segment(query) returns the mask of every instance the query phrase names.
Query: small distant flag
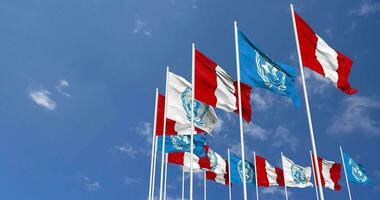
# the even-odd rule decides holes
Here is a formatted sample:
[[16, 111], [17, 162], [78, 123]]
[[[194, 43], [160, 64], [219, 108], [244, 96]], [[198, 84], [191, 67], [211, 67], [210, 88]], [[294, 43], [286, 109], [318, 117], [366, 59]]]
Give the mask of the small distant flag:
[[171, 152], [173, 153], [168, 153], [168, 163], [170, 163], [182, 166], [185, 170], [186, 171], [190, 171], [191, 163], [192, 161], [193, 163], [193, 170], [194, 172], [198, 172], [208, 167], [199, 162], [199, 157], [194, 154], [193, 154], [192, 158], [190, 152]]
[[346, 174], [349, 181], [355, 183], [357, 183], [365, 185], [369, 184], [371, 181], [371, 180], [368, 176], [367, 172], [362, 164], [357, 163], [348, 155], [349, 154], [343, 153], [344, 162], [346, 170]]
[[341, 189], [341, 184], [340, 186], [339, 181], [341, 177], [341, 169], [342, 167], [340, 163], [338, 163], [331, 161], [326, 160], [320, 157], [318, 157], [318, 162], [321, 179], [322, 186], [326, 187], [330, 189], [338, 191]]
[[[191, 136], [189, 135], [171, 135], [165, 137], [165, 151], [166, 153], [173, 152], [190, 152], [191, 148], [190, 149], [191, 141]], [[206, 156], [206, 153], [204, 147], [206, 140], [204, 136], [200, 134], [195, 134], [197, 135], [193, 135], [194, 153], [196, 155], [200, 157]], [[161, 150], [162, 146], [162, 141], [163, 137], [161, 136], [162, 137], [158, 137], [158, 149]]]
[[311, 176], [311, 167], [305, 167], [295, 164], [293, 161], [286, 157], [282, 155], [282, 161], [284, 173], [284, 177], [285, 185], [288, 187], [296, 187], [301, 188], [310, 187], [314, 185], [310, 182]]
[[238, 184], [243, 183], [243, 163], [245, 166], [246, 175], [245, 173], [246, 180], [246, 184], [247, 183], [255, 184], [255, 176], [254, 165], [251, 163], [247, 161], [243, 162], [242, 159], [232, 153], [230, 155], [230, 171], [231, 183], [236, 183]]
[[294, 11], [296, 26], [303, 65], [325, 77], [331, 81], [336, 87], [340, 89], [344, 92], [350, 95], [354, 94], [358, 91], [351, 87], [348, 81], [352, 63], [351, 59], [347, 57], [340, 52], [330, 47], [321, 37], [317, 35], [304, 19], [303, 19]]
[[228, 185], [229, 184], [228, 173], [224, 174], [218, 174], [212, 171], [206, 171], [206, 178], [209, 180], [211, 180], [224, 185]]
[[282, 169], [277, 167], [273, 167], [266, 159], [260, 156], [256, 155], [256, 166], [258, 187], [259, 186], [267, 187], [272, 186], [284, 186], [284, 176], [283, 171]]
[[[168, 104], [167, 113], [167, 118], [175, 121], [175, 129], [190, 134], [191, 132], [191, 115], [192, 91], [191, 84], [181, 77], [173, 73], [169, 72], [168, 77], [167, 106]], [[194, 99], [194, 126], [208, 133], [212, 131], [218, 120], [215, 112], [212, 107], [198, 101]]]
[[296, 73], [295, 69], [291, 67], [284, 64], [277, 63], [273, 61], [267, 56], [263, 53], [250, 41], [248, 37], [244, 35], [241, 31], [238, 31], [238, 39], [239, 51], [240, 67], [241, 81], [248, 84], [253, 87], [258, 87], [262, 88], [267, 89], [277, 94], [290, 97], [294, 105], [298, 107], [300, 103], [299, 98], [297, 93], [296, 82]]
[[213, 150], [207, 145], [204, 145], [207, 157], [201, 158], [200, 159], [200, 163], [209, 163], [209, 167], [207, 168], [206, 169], [206, 178], [213, 181], [226, 185], [228, 185], [229, 182], [228, 177], [228, 164], [226, 160], [220, 155]]
[[[195, 98], [200, 101], [207, 104], [224, 110], [228, 112], [238, 112], [238, 92], [237, 83], [217, 64], [199, 51], [195, 49]], [[248, 122], [250, 122], [252, 109], [251, 108], [250, 99], [251, 87], [241, 82], [241, 89], [243, 117]]]

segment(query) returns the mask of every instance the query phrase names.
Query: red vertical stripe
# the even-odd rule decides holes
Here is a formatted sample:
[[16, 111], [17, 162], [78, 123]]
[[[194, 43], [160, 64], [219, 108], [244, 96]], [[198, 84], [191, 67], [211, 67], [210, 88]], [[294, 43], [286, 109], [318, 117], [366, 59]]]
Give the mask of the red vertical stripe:
[[334, 163], [330, 170], [330, 174], [331, 178], [334, 183], [334, 189], [338, 191], [341, 189], [341, 184], [340, 186], [339, 181], [341, 177], [341, 164], [337, 163]]
[[186, 153], [182, 152], [171, 152], [173, 153], [168, 153], [168, 162], [173, 164], [182, 165], [183, 167], [184, 163], [184, 154]]
[[257, 182], [259, 186], [269, 187], [269, 182], [266, 171], [266, 160], [263, 158], [257, 155], [256, 156], [256, 168]]
[[277, 175], [277, 179], [276, 180], [279, 185], [279, 186], [283, 186], [285, 185], [284, 180], [284, 174], [282, 169], [277, 167], [275, 167], [275, 171]]
[[353, 94], [354, 94], [358, 91], [357, 90], [351, 87], [348, 81], [349, 76], [351, 68], [352, 62], [353, 64], [352, 60], [338, 51], [336, 51], [338, 54], [338, 58], [337, 56], [338, 62], [338, 67], [337, 72], [339, 76], [338, 77], [337, 87], [341, 89], [344, 92], [350, 95]]
[[322, 186], [325, 186], [325, 182], [324, 177], [322, 173], [322, 169], [323, 165], [322, 167], [322, 161], [323, 159], [319, 157], [318, 158], [318, 166], [321, 179], [321, 182]]
[[216, 70], [217, 64], [212, 61], [212, 60], [208, 58], [199, 51], [195, 49], [195, 99], [196, 99], [204, 103], [215, 107], [217, 102], [217, 99], [215, 95], [215, 91], [217, 87], [217, 79]]
[[[241, 92], [242, 100], [242, 115], [246, 122], [250, 122], [251, 120], [251, 116], [252, 110], [250, 100], [251, 91], [251, 87], [249, 85], [242, 83], [240, 83]], [[235, 94], [234, 94], [237, 100], [236, 103], [237, 110], [236, 110], [233, 112], [239, 113], [239, 103], [238, 92], [237, 81], [234, 81], [235, 90]]]

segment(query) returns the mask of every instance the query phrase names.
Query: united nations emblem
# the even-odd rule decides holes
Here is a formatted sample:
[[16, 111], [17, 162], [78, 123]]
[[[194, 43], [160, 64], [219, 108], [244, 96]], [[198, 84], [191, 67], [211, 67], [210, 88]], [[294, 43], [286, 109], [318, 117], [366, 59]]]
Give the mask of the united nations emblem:
[[267, 87], [272, 88], [274, 88], [280, 91], [285, 91], [286, 89], [285, 81], [286, 77], [286, 74], [278, 69], [270, 63], [266, 57], [260, 55], [260, 52], [256, 51], [256, 61], [257, 71], [259, 75], [262, 79]]
[[185, 135], [177, 135], [175, 136], [170, 136], [170, 138], [174, 148], [179, 151], [188, 152], [190, 151], [191, 141], [190, 137], [189, 137]]
[[211, 168], [213, 168], [210, 170], [214, 171], [216, 168], [218, 164], [217, 162], [218, 160], [216, 155], [214, 151], [213, 150], [209, 148], [207, 155], [210, 161]]
[[241, 161], [243, 160], [240, 160], [237, 165], [239, 174], [242, 181], [243, 179], [243, 163], [244, 163], [245, 167], [245, 168], [246, 174], [245, 172], [246, 181], [247, 183], [251, 183], [254, 182], [254, 171], [251, 167], [248, 162], [243, 162]]
[[364, 171], [364, 167], [359, 164], [355, 163], [350, 157], [349, 164], [352, 167], [351, 172], [351, 173], [357, 182], [362, 183], [364, 183], [368, 181], [368, 179], [365, 169]]
[[303, 168], [298, 166], [294, 164], [291, 167], [291, 173], [294, 180], [297, 184], [306, 184], [308, 182], [308, 178], [306, 177], [306, 173], [304, 169]]
[[[194, 123], [197, 125], [202, 127], [205, 124], [204, 119], [204, 118], [206, 114], [209, 110], [209, 106], [196, 100], [194, 100]], [[192, 98], [191, 93], [192, 92], [191, 88], [188, 87], [182, 92], [181, 97], [182, 105], [186, 113], [187, 120], [191, 122], [191, 102]]]

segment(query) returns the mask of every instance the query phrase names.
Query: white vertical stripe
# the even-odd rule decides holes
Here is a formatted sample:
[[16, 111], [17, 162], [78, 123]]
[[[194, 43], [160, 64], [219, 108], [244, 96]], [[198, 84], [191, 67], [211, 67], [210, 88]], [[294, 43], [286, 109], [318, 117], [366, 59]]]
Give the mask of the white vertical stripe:
[[219, 66], [217, 66], [216, 69], [217, 87], [214, 93], [217, 99], [217, 102], [216, 107], [223, 109], [229, 112], [233, 112], [233, 111], [237, 110], [236, 103], [237, 99], [234, 95], [235, 91], [235, 88], [233, 83], [233, 79]]
[[332, 167], [334, 163], [334, 162], [326, 160], [323, 159], [322, 162], [322, 174], [325, 181], [325, 187], [329, 188], [333, 190], [334, 190], [334, 185], [335, 185], [332, 179], [331, 180], [330, 170]]
[[266, 159], [265, 162], [265, 167], [267, 175], [267, 177], [269, 182], [269, 186], [271, 186], [280, 185], [277, 182], [277, 175], [275, 171], [275, 168], [271, 165], [269, 163]]
[[327, 78], [333, 82], [336, 87], [338, 80], [338, 75], [337, 71], [338, 67], [338, 58], [337, 60], [338, 55], [336, 51], [329, 46], [324, 40], [317, 35], [316, 35], [318, 39], [317, 41], [317, 45], [315, 54], [318, 61], [321, 65], [324, 71], [326, 79]]

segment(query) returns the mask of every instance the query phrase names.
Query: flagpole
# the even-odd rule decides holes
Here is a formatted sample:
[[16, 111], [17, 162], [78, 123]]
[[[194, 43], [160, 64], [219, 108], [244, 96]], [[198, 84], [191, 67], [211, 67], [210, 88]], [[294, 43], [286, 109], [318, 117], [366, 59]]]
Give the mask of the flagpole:
[[163, 199], [166, 200], [166, 196], [167, 182], [167, 173], [168, 159], [168, 153], [164, 153], [166, 154], [165, 157], [165, 171], [164, 186], [164, 195]]
[[192, 43], [192, 89], [191, 98], [192, 96], [191, 103], [191, 131], [190, 158], [191, 162], [190, 163], [190, 200], [193, 200], [193, 161], [192, 163], [193, 155], [193, 151], [194, 145], [193, 141], [194, 127], [194, 107], [195, 85], [195, 45], [196, 44]]
[[316, 196], [317, 200], [319, 200], [318, 189], [317, 187], [319, 187], [317, 184], [316, 176], [315, 173], [315, 169], [316, 169], [314, 164], [312, 155], [312, 151], [310, 149], [310, 156], [312, 167], [314, 180], [315, 188]]
[[165, 148], [165, 144], [166, 126], [166, 118], [167, 112], [168, 94], [168, 80], [169, 72], [169, 68], [167, 65], [166, 72], [166, 77], [165, 96], [165, 103], [163, 127], [162, 145], [161, 158], [161, 167], [160, 186], [160, 191], [159, 200], [163, 200], [163, 183], [164, 175], [165, 151], [164, 153]]
[[229, 196], [229, 200], [232, 200], [232, 196], [231, 185], [231, 172], [230, 168], [231, 164], [230, 159], [230, 150], [228, 147], [228, 180]]
[[[241, 96], [240, 77], [240, 61], [239, 57], [238, 38], [238, 34], [237, 23], [238, 22], [234, 21], [235, 45], [236, 60], [237, 74], [238, 91], [239, 111], [239, 117], [240, 135], [241, 153], [242, 157], [242, 161], [245, 162], [245, 158], [244, 141], [243, 129], [242, 112], [242, 105]], [[244, 163], [242, 168], [243, 180], [243, 194], [244, 200], [247, 200], [247, 196], [246, 179], [246, 168]]]
[[184, 200], [184, 191], [185, 191], [184, 187], [185, 179], [184, 181], [185, 177], [185, 171], [183, 166], [182, 169], [182, 200]]
[[[285, 194], [286, 200], [288, 200], [288, 197], [287, 186], [285, 177], [284, 178], [284, 184]], [[281, 151], [281, 156], [282, 164], [283, 170], [284, 168], [283, 162], [284, 164], [283, 160], [283, 156], [284, 157], [282, 152]], [[285, 174], [283, 175], [285, 176]]]
[[155, 188], [155, 184], [156, 168], [157, 152], [157, 146], [158, 138], [159, 137], [155, 136], [155, 142], [154, 157], [153, 170], [152, 185], [152, 189], [151, 200], [155, 199], [154, 198]]
[[158, 88], [156, 88], [155, 101], [154, 119], [152, 135], [152, 141], [151, 158], [150, 172], [149, 187], [149, 195], [148, 199], [152, 200], [151, 199], [152, 193], [152, 188], [153, 170], [154, 153], [155, 143], [155, 137], [156, 123], [157, 111], [158, 93]]
[[[304, 96], [305, 103], [307, 115], [309, 128], [311, 140], [314, 159], [314, 163], [318, 163], [317, 157], [318, 159], [313, 129], [311, 115], [309, 105], [307, 90], [304, 75], [302, 59], [301, 54], [296, 26], [294, 11], [293, 5], [291, 4], [290, 4], [294, 31], [297, 49], [299, 62], [299, 66], [301, 74], [302, 83]], [[321, 186], [321, 180], [320, 171], [316, 169], [317, 181], [319, 186]], [[319, 191], [319, 195], [321, 200], [324, 200], [324, 197], [322, 187], [318, 187]]]
[[343, 165], [345, 176], [347, 188], [349, 196], [349, 199], [352, 200], [352, 198], [349, 184], [347, 174], [346, 168], [343, 155], [342, 147], [340, 145], [340, 152]]
[[255, 181], [256, 185], [255, 183], [256, 187], [256, 200], [259, 200], [258, 186], [258, 182], [257, 182], [258, 180], [257, 175], [256, 160], [256, 153], [255, 151], [253, 152], [254, 158], [254, 162], [255, 176]]
[[207, 200], [207, 185], [206, 176], [206, 172], [204, 169], [204, 200]]

